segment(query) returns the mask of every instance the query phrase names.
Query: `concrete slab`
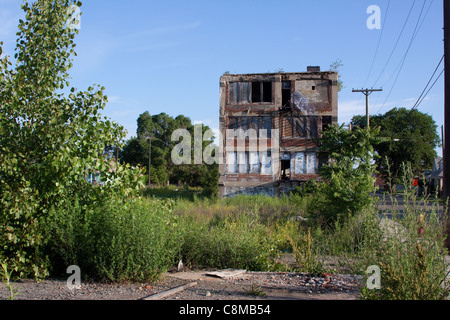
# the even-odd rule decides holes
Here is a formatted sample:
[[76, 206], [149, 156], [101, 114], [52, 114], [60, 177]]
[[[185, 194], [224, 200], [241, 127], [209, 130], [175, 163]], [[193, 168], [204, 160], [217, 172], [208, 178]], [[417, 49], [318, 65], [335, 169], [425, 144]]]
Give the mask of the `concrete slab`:
[[216, 271], [212, 272], [208, 272], [204, 274], [207, 276], [214, 277], [222, 278], [220, 279], [226, 279], [236, 277], [244, 274], [248, 271], [244, 270], [234, 269], [225, 269], [223, 270]]
[[168, 272], [164, 275], [166, 276], [183, 280], [195, 281], [200, 280], [208, 280], [212, 281], [215, 280], [228, 279], [240, 276], [246, 273], [248, 270], [232, 269], [223, 269], [225, 270], [209, 271], [198, 271], [176, 272]]

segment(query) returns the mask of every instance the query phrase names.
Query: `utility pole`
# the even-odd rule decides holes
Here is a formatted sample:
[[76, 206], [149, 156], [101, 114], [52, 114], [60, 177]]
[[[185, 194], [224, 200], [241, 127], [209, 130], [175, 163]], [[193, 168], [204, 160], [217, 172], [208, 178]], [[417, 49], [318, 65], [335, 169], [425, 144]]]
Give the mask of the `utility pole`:
[[363, 93], [366, 97], [366, 127], [368, 131], [370, 127], [369, 112], [369, 95], [373, 92], [383, 91], [381, 90], [383, 89], [365, 89], [357, 90], [353, 89], [352, 92], [359, 92]]
[[[443, 0], [444, 26], [444, 67], [445, 69], [444, 74], [445, 78], [444, 83], [444, 134], [443, 141], [444, 139], [443, 154], [443, 188], [444, 206], [446, 206], [448, 197], [450, 196], [450, 139], [446, 138], [450, 136], [450, 20], [450, 0]], [[447, 210], [447, 234], [446, 245], [447, 249], [450, 249], [450, 220]]]

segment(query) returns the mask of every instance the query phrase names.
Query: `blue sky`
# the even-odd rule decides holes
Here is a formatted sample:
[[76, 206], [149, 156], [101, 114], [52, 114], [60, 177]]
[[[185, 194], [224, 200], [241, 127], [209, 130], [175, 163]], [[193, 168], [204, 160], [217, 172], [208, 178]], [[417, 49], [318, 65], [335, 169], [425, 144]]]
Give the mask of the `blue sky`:
[[[74, 66], [71, 70], [71, 84], [82, 91], [94, 84], [100, 84], [106, 87], [109, 103], [102, 113], [127, 128], [129, 138], [136, 135], [136, 120], [141, 113], [148, 111], [152, 114], [164, 112], [172, 116], [182, 114], [217, 130], [219, 119], [219, 78], [226, 71], [233, 73], [275, 72], [281, 69], [287, 72], [303, 72], [308, 65], [320, 65], [322, 70], [328, 70], [331, 63], [337, 59], [342, 61], [340, 72], [345, 86], [339, 95], [339, 123], [348, 123], [354, 114], [365, 114], [365, 99], [362, 93], [353, 93], [352, 89], [383, 87], [383, 92], [374, 92], [370, 97], [370, 114], [384, 113], [394, 107], [413, 107], [429, 80], [443, 54], [443, 13], [441, 0], [283, 0], [277, 1], [257, 0], [168, 0], [164, 1], [134, 0], [127, 1], [105, 0], [85, 0], [82, 7], [81, 28], [76, 40], [78, 56], [74, 58]], [[0, 0], [0, 41], [4, 41], [4, 51], [13, 57], [18, 20], [22, 15], [19, 0]], [[418, 107], [420, 111], [430, 114], [439, 126], [443, 125], [443, 77], [442, 75]], [[366, 23], [371, 14], [366, 11], [371, 4], [380, 7], [381, 29], [369, 29]], [[444, 67], [442, 63], [432, 82]]]

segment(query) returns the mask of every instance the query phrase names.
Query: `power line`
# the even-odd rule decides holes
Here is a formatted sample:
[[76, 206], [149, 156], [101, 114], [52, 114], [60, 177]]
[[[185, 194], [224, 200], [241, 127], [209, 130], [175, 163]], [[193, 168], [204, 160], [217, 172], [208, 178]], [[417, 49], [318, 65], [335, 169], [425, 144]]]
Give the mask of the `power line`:
[[413, 109], [418, 107], [430, 91], [442, 75], [444, 71], [444, 68], [439, 75], [428, 90], [421, 100], [417, 103], [416, 104], [411, 110], [413, 110]]
[[419, 27], [420, 20], [426, 3], [426, 0], [424, 0], [423, 5], [421, 10], [417, 21], [411, 38], [408, 46], [406, 51], [400, 64], [400, 68], [395, 79], [393, 84], [382, 106], [381, 106], [379, 111], [383, 108], [386, 103], [396, 84], [399, 76], [402, 70], [408, 54], [414, 40], [420, 28]]
[[363, 85], [364, 86], [365, 86], [373, 69], [374, 64], [378, 53], [382, 37], [384, 32], [385, 26], [387, 19], [389, 11], [390, 4], [390, 0], [389, 1], [387, 5], [385, 17], [383, 23], [383, 24], [378, 42], [375, 52], [370, 69], [369, 70], [367, 77]]
[[[420, 30], [429, 11], [434, 0], [432, 0], [424, 16], [424, 17], [420, 23], [420, 25], [417, 29], [418, 24], [424, 8], [426, 0], [424, 0], [424, 4], [423, 5], [417, 23], [416, 21], [416, 26], [406, 52], [403, 58], [383, 85], [383, 86], [387, 84], [395, 73], [396, 73], [399, 68], [403, 66], [403, 63], [406, 58], [406, 54], [407, 55], [412, 43], [417, 35], [419, 30]], [[389, 61], [392, 56], [393, 50], [388, 60]], [[395, 46], [394, 45], [394, 49], [398, 43], [399, 37]], [[375, 84], [379, 81], [380, 76], [375, 83]], [[383, 73], [384, 69], [380, 75]], [[403, 28], [405, 27], [405, 25], [404, 24]], [[403, 29], [402, 30], [403, 33]]]
[[[412, 108], [413, 109], [417, 107], [423, 100], [423, 98], [421, 101], [422, 96], [427, 88], [428, 86], [431, 82], [433, 78], [441, 64], [444, 58], [444, 55], [443, 55], [433, 73], [425, 87], [421, 94]], [[430, 88], [431, 89], [434, 85], [436, 83], [437, 79], [436, 80]], [[429, 90], [428, 90], [424, 97], [428, 94]], [[442, 71], [438, 78], [442, 75]]]
[[396, 48], [403, 33], [407, 23], [409, 19], [413, 8], [415, 4], [416, 0], [414, 0], [413, 4], [412, 4], [406, 19], [404, 23], [400, 33], [392, 50], [388, 58], [388, 59], [379, 75], [374, 84], [374, 86], [375, 86], [384, 72], [391, 59], [394, 52]]

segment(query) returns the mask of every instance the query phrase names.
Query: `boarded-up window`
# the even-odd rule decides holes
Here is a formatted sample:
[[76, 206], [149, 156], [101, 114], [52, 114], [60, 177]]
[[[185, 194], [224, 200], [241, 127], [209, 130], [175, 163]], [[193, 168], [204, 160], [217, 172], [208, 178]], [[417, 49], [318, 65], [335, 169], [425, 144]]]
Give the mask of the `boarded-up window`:
[[239, 117], [239, 129], [241, 129], [245, 131], [247, 131], [249, 128], [250, 121], [249, 117]]
[[296, 152], [294, 158], [294, 173], [297, 174], [316, 174], [317, 172], [317, 157], [316, 153], [312, 152]]
[[229, 85], [229, 103], [233, 104], [244, 103], [249, 103], [250, 101], [250, 82], [230, 82]]
[[282, 135], [284, 138], [288, 138], [293, 137], [293, 118], [289, 117], [287, 117], [282, 119], [282, 127], [283, 125]]
[[250, 83], [248, 82], [239, 82], [239, 103], [249, 103], [250, 101]]
[[295, 118], [294, 125], [294, 137], [304, 138], [307, 136], [306, 132], [306, 128], [305, 124], [307, 119], [305, 118], [307, 117], [301, 117], [299, 118]]
[[307, 153], [306, 154], [306, 173], [309, 174], [315, 174], [317, 171], [317, 158], [316, 153], [313, 153], [309, 152]]
[[295, 155], [295, 159], [294, 164], [295, 168], [294, 169], [295, 174], [304, 174], [306, 170], [305, 153], [301, 152], [297, 152]]
[[[257, 116], [253, 117], [228, 117], [228, 129], [239, 130], [237, 129], [242, 129], [244, 134], [247, 134], [247, 130], [254, 130], [256, 137], [260, 137], [260, 129], [267, 129], [265, 138], [271, 138], [272, 121], [272, 117], [260, 117]], [[252, 137], [253, 131], [248, 133], [250, 138]]]
[[250, 173], [258, 173], [260, 172], [260, 168], [259, 153], [257, 152], [249, 152], [249, 157]]
[[302, 116], [298, 117], [287, 117], [283, 118], [282, 122], [283, 126], [283, 138], [317, 138], [319, 133], [318, 130], [318, 117], [314, 116]]
[[248, 152], [240, 151], [241, 152], [237, 152], [238, 165], [239, 173], [248, 173]]
[[229, 103], [237, 103], [238, 101], [239, 83], [237, 82], [230, 82], [229, 85]]
[[272, 173], [271, 152], [269, 151], [265, 152], [260, 152], [261, 166], [261, 174], [264, 175], [268, 175], [272, 174]]
[[270, 117], [262, 117], [262, 129], [266, 130], [266, 132], [267, 138], [271, 138], [272, 124], [272, 118]]
[[227, 172], [230, 173], [237, 173], [237, 153], [235, 152], [228, 152], [227, 155]]
[[237, 129], [238, 127], [238, 118], [236, 117], [229, 117], [228, 120], [228, 129]]
[[309, 137], [312, 138], [317, 138], [319, 134], [318, 129], [318, 117], [314, 116], [311, 116], [307, 118], [309, 118], [309, 123], [310, 125], [309, 130], [310, 128]]
[[259, 130], [261, 127], [261, 118], [259, 117], [251, 117], [250, 120], [250, 129], [254, 129], [256, 131], [257, 135], [259, 134]]

